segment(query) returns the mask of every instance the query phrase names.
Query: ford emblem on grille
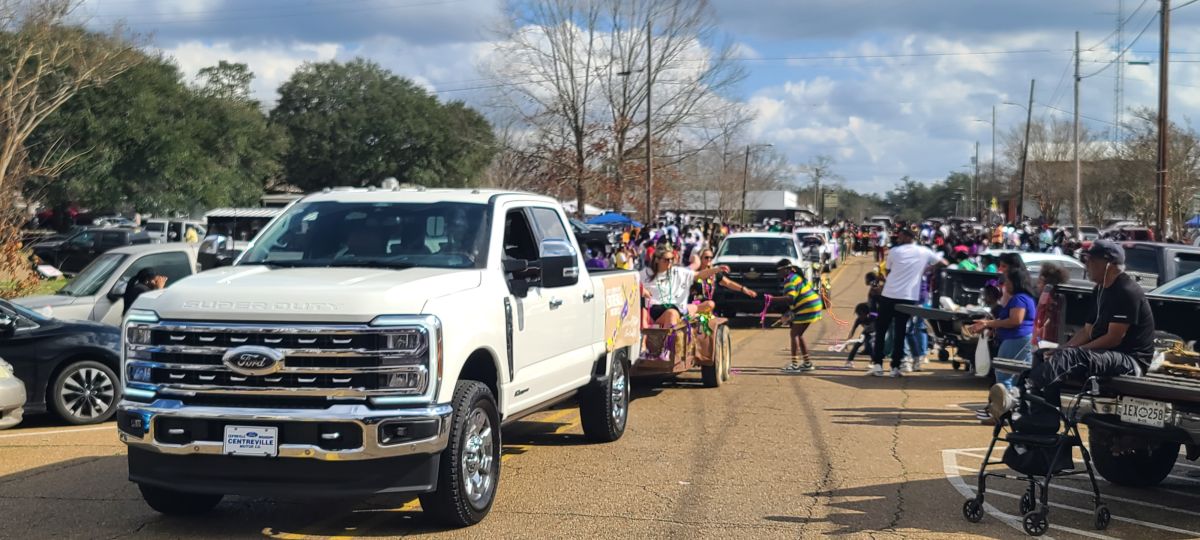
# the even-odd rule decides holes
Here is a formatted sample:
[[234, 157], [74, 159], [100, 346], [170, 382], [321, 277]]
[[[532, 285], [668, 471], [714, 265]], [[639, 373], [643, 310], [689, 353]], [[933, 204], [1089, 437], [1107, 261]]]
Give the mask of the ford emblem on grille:
[[285, 355], [281, 352], [275, 349], [259, 346], [240, 346], [228, 350], [223, 356], [222, 360], [225, 366], [234, 372], [243, 375], [255, 376], [268, 375], [278, 372], [283, 368]]

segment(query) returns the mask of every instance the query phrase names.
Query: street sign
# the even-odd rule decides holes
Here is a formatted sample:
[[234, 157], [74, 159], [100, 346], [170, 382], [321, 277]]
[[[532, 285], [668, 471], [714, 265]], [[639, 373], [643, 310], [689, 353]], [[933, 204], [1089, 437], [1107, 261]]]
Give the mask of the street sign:
[[824, 208], [839, 208], [838, 194], [835, 192], [828, 192], [824, 194], [823, 202], [824, 200]]

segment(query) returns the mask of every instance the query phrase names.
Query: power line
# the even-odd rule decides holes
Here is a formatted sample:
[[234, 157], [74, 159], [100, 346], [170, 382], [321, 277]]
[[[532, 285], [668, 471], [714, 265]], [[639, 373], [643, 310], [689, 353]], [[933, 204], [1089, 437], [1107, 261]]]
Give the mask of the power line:
[[1148, 0], [1143, 0], [1141, 4], [1136, 9], [1131, 12], [1129, 16], [1119, 23], [1117, 29], [1116, 29], [1105, 37], [1090, 47], [1089, 47], [1084, 50], [1092, 51], [1101, 45], [1116, 34], [1138, 14], [1144, 7], [1147, 4]]
[[1081, 78], [1088, 78], [1098, 74], [1104, 71], [1127, 53], [1132, 47], [1144, 34], [1152, 24], [1159, 17], [1157, 10], [1147, 21], [1145, 26], [1141, 30], [1128, 45], [1124, 50], [1118, 52], [1115, 58], [1099, 69], [1090, 74], [1081, 76]]
[[1169, 11], [1175, 11], [1182, 8], [1195, 3], [1200, 0], [1191, 0], [1189, 1], [1184, 3], [1180, 5], [1174, 7]]

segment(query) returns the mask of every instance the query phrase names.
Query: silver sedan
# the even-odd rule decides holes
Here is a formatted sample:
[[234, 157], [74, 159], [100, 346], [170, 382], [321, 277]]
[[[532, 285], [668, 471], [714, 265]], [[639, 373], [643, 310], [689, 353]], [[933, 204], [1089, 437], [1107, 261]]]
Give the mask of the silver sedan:
[[26, 400], [25, 385], [13, 375], [13, 370], [11, 365], [0, 359], [0, 429], [10, 428], [20, 423], [23, 417], [23, 408]]

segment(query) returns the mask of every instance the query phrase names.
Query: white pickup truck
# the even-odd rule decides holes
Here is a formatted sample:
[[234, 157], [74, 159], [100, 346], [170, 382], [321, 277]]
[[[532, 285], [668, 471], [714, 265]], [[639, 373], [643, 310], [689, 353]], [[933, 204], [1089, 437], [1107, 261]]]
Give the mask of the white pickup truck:
[[168, 289], [142, 294], [123, 322], [123, 399], [118, 414], [119, 437], [128, 444], [128, 473], [152, 508], [171, 515], [209, 511], [226, 494], [342, 497], [386, 492], [418, 493], [423, 510], [450, 526], [479, 523], [490, 511], [501, 474], [501, 425], [578, 396], [583, 430], [591, 441], [616, 441], [625, 431], [629, 398], [627, 373], [640, 352], [639, 282], [633, 271], [588, 272], [559, 203], [543, 196], [499, 191], [354, 189], [325, 191], [296, 201], [266, 227], [234, 265], [198, 274]]

